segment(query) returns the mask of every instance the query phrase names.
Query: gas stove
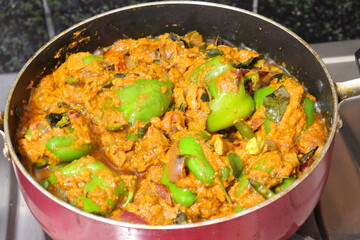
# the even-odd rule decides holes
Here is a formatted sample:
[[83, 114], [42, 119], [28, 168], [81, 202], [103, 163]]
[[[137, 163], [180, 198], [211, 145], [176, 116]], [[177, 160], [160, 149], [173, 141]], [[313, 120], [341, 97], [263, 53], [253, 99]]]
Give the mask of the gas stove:
[[[336, 134], [331, 167], [328, 181], [322, 196], [316, 208], [303, 225], [289, 240], [312, 239], [339, 239], [343, 240], [360, 239], [360, 98], [341, 103], [340, 111], [342, 126]], [[1, 153], [0, 155], [0, 239], [17, 240], [50, 240], [37, 221], [32, 215], [23, 199], [19, 190], [11, 164]], [[336, 82], [359, 78], [359, 72], [356, 66], [354, 54], [356, 50], [360, 48], [360, 40], [355, 40], [325, 43], [311, 45], [319, 54], [327, 66], [332, 78]], [[16, 77], [16, 72], [7, 74], [0, 74], [0, 112], [4, 112], [7, 93]], [[0, 137], [0, 149], [3, 149], [3, 139]]]

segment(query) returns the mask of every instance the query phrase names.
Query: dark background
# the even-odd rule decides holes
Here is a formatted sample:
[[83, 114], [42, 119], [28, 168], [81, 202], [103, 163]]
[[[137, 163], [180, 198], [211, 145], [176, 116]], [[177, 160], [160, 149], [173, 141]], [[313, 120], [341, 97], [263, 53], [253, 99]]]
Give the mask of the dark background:
[[[150, 0], [32, 0], [0, 0], [0, 73], [14, 72], [19, 71], [22, 66], [31, 56], [37, 50], [52, 37], [78, 22], [94, 15], [116, 8], [139, 3], [150, 2]], [[238, 7], [252, 11], [256, 9], [259, 14], [269, 17], [292, 30], [309, 43], [315, 43], [346, 40], [360, 38], [360, 0], [237, 0], [210, 0], [210, 1]]]

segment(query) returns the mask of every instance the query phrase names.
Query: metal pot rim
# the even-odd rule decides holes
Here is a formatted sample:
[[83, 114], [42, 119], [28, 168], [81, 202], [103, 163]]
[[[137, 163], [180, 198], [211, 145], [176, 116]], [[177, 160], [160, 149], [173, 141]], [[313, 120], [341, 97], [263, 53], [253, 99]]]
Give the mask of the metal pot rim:
[[[5, 142], [8, 148], [9, 156], [13, 163], [13, 168], [17, 167], [20, 171], [27, 179], [33, 185], [46, 196], [60, 205], [76, 213], [94, 220], [113, 225], [131, 228], [161, 230], [175, 229], [194, 228], [224, 222], [246, 215], [266, 206], [276, 201], [298, 186], [305, 178], [312, 173], [322, 160], [324, 156], [329, 149], [339, 125], [338, 100], [337, 91], [329, 73], [325, 65], [317, 53], [301, 38], [290, 30], [278, 23], [259, 14], [246, 10], [235, 7], [214, 3], [198, 1], [160, 1], [154, 2], [137, 4], [116, 9], [94, 16], [78, 23], [57, 35], [38, 50], [26, 63], [19, 72], [8, 94], [6, 103], [4, 120]], [[115, 13], [143, 7], [153, 6], [172, 5], [197, 5], [221, 8], [243, 13], [254, 16], [280, 28], [288, 33], [294, 38], [303, 44], [316, 58], [321, 65], [328, 79], [331, 89], [334, 107], [333, 118], [329, 132], [327, 141], [321, 152], [309, 168], [307, 168], [299, 178], [288, 188], [284, 190], [271, 199], [269, 199], [259, 204], [238, 213], [228, 216], [202, 222], [177, 225], [162, 225], [156, 226], [123, 222], [110, 219], [95, 215], [81, 210], [57, 198], [43, 188], [26, 170], [19, 159], [13, 146], [8, 136], [10, 136], [9, 129], [8, 116], [12, 111], [10, 108], [10, 100], [13, 94], [15, 88], [20, 78], [25, 70], [36, 57], [56, 40], [70, 31], [82, 25], [107, 15]]]

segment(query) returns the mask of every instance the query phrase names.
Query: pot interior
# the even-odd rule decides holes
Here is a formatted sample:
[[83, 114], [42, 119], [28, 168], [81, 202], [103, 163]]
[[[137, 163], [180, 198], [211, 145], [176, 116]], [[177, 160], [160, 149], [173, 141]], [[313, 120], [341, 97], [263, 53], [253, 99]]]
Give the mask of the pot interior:
[[36, 85], [42, 77], [50, 73], [63, 62], [68, 54], [81, 51], [88, 51], [92, 52], [98, 48], [109, 46], [117, 40], [123, 38], [135, 38], [159, 35], [166, 32], [172, 32], [182, 35], [190, 31], [196, 30], [205, 37], [211, 37], [218, 36], [238, 46], [244, 45], [266, 55], [287, 68], [290, 73], [299, 79], [317, 99], [323, 116], [326, 120], [327, 128], [331, 131], [337, 115], [337, 101], [333, 86], [328, 73], [319, 58], [304, 41], [280, 25], [260, 16], [247, 11], [221, 5], [191, 2], [158, 2], [158, 3], [139, 5], [135, 7], [123, 8], [99, 15], [76, 25], [57, 36], [38, 51], [26, 64], [20, 72], [9, 94], [6, 110], [8, 118], [5, 124], [6, 133], [12, 143], [11, 150], [15, 151], [15, 137], [19, 119], [30, 95], [30, 89], [26, 87], [31, 84]]

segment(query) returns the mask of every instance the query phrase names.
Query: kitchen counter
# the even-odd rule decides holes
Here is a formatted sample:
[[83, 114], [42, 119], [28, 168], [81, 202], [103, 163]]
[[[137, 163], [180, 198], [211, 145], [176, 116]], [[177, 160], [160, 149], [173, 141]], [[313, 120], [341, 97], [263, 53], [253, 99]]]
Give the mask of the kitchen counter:
[[[360, 239], [360, 116], [360, 98], [349, 101], [345, 101], [341, 106], [340, 110], [343, 126], [336, 135], [330, 173], [328, 181], [320, 201], [313, 213], [305, 223], [291, 239]], [[2, 184], [0, 191], [0, 239], [19, 240], [25, 239], [30, 240], [36, 240], [49, 239], [42, 230], [39, 224], [31, 214], [24, 201], [18, 188], [11, 164], [4, 156], [0, 153], [0, 180]], [[311, 45], [319, 54], [327, 66], [332, 77], [336, 82], [359, 78], [359, 74], [355, 62], [354, 53], [360, 46], [360, 40], [315, 44]], [[4, 112], [7, 93], [16, 77], [16, 72], [7, 74], [0, 74], [0, 111]], [[3, 146], [3, 140], [0, 136], [0, 150]]]

